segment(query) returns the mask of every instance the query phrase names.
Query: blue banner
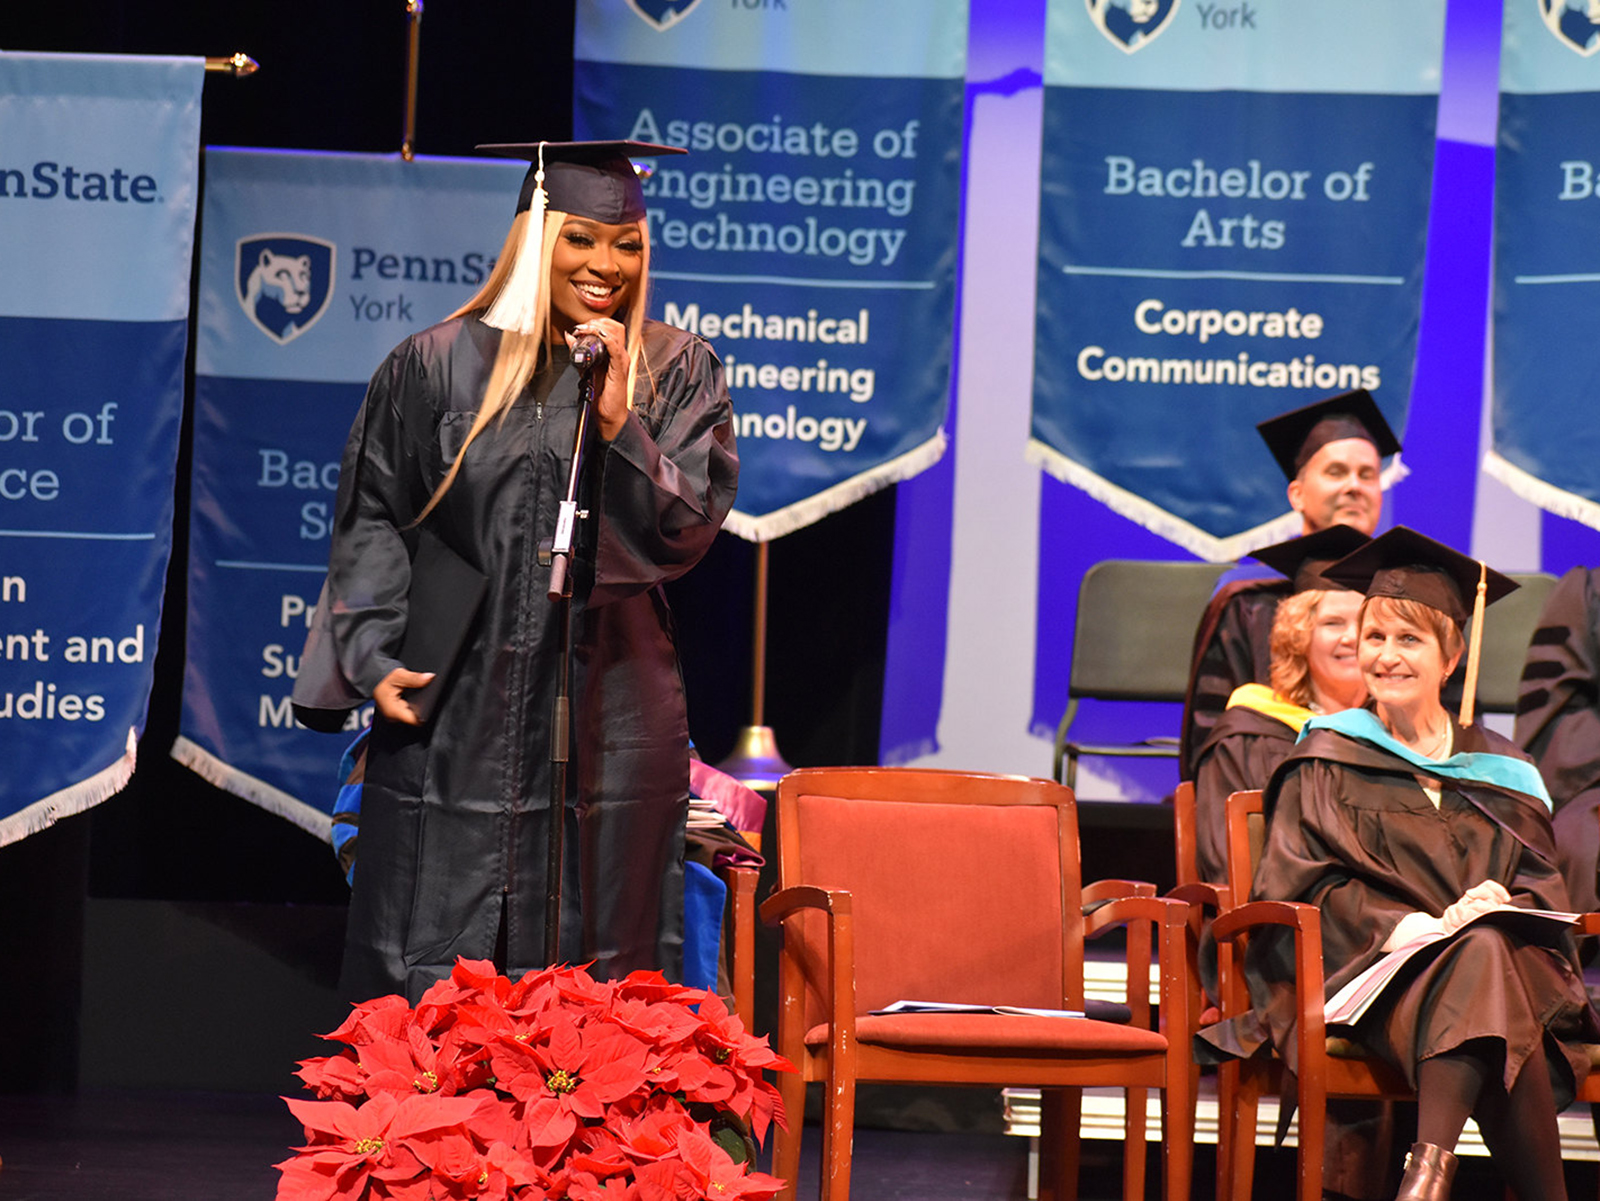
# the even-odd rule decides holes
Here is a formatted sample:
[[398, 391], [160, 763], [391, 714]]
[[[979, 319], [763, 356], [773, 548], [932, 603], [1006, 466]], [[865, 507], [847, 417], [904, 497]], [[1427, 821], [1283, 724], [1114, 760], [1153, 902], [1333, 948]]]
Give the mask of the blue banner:
[[190, 266], [196, 208], [202, 59], [0, 53], [0, 399], [0, 758], [0, 846], [35, 832], [115, 794], [130, 778], [147, 712], [170, 548], [174, 477], [182, 409]]
[[724, 528], [756, 542], [778, 537], [927, 467], [942, 454], [951, 375], [967, 15], [964, 1], [930, 7], [919, 0], [811, 0], [806, 5], [731, 5], [684, 0], [579, 0], [575, 52], [575, 133], [580, 138], [628, 138], [682, 145], [692, 154], [660, 161], [646, 184], [652, 245], [653, 315], [705, 336], [717, 347], [735, 403], [741, 470], [739, 499]]
[[1484, 468], [1524, 498], [1556, 514], [1600, 529], [1600, 414], [1593, 399], [1600, 375], [1592, 348], [1564, 336], [1576, 312], [1600, 300], [1600, 153], [1590, 132], [1600, 117], [1600, 26], [1587, 6], [1572, 7], [1561, 0], [1525, 0], [1505, 6], [1495, 188], [1492, 446]]
[[[341, 745], [296, 724], [289, 703], [299, 656], [327, 566], [328, 536], [341, 452], [371, 374], [395, 344], [447, 315], [476, 292], [492, 266], [510, 222], [525, 165], [500, 161], [425, 159], [208, 148], [203, 216], [195, 396], [186, 668], [181, 731], [172, 754], [214, 783], [286, 817], [320, 837], [328, 838]], [[352, 717], [352, 732], [370, 717], [370, 705]]]
[[1210, 5], [1179, 0], [1051, 0], [1047, 27], [1037, 322], [1031, 459], [1115, 509], [1205, 559], [1225, 560], [1281, 535], [1286, 509], [1284, 479], [1253, 427], [1266, 417], [1354, 387], [1368, 388], [1395, 429], [1404, 429], [1416, 348], [1443, 30], [1444, 0], [1350, 0], [1338, 5]]

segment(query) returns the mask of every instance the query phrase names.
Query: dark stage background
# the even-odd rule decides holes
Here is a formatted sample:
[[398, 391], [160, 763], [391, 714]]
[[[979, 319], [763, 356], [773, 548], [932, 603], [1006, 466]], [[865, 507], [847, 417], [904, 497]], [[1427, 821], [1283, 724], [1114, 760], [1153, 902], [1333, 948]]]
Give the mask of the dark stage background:
[[[149, 716], [134, 779], [122, 793], [86, 814], [0, 851], [0, 956], [32, 984], [0, 990], [0, 1028], [14, 1045], [0, 1091], [68, 1090], [80, 1081], [80, 1043], [101, 1050], [157, 1033], [121, 1030], [121, 1040], [89, 1027], [101, 1020], [99, 975], [116, 973], [173, 973], [174, 992], [190, 987], [182, 973], [210, 971], [205, 950], [177, 956], [160, 939], [204, 940], [203, 931], [248, 928], [246, 942], [315, 984], [337, 971], [337, 908], [348, 894], [329, 848], [281, 819], [213, 787], [167, 756], [178, 722], [183, 659], [188, 422], [178, 476], [177, 526]], [[242, 50], [262, 65], [251, 78], [207, 77], [201, 140], [216, 145], [397, 153], [402, 139], [407, 27], [404, 0], [220, 4], [210, 0], [71, 0], [0, 5], [0, 49], [226, 56]], [[894, 519], [893, 489], [771, 544], [766, 719], [792, 765], [872, 763], [877, 757]], [[570, 138], [573, 5], [536, 0], [434, 0], [423, 15], [415, 148], [419, 154], [470, 155], [476, 142]], [[679, 626], [693, 737], [707, 761], [719, 761], [749, 718], [755, 546], [723, 534], [701, 566], [669, 590]], [[329, 738], [330, 790], [342, 742]], [[227, 972], [223, 939], [208, 962]], [[82, 1074], [102, 1080], [107, 1068], [96, 1059]]]

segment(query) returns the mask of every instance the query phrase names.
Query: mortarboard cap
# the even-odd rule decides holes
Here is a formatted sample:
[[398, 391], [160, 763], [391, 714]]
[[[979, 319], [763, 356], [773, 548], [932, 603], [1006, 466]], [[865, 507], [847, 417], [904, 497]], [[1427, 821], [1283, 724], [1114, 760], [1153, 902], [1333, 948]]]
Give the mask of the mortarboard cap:
[[1293, 481], [1309, 459], [1326, 443], [1353, 437], [1362, 438], [1374, 444], [1381, 458], [1401, 452], [1401, 444], [1368, 391], [1362, 387], [1259, 422], [1257, 429], [1287, 478]]
[[1335, 525], [1316, 532], [1258, 549], [1252, 552], [1253, 557], [1292, 580], [1294, 593], [1316, 590], [1346, 591], [1348, 586], [1324, 576], [1323, 571], [1371, 540], [1367, 535], [1349, 526]]
[[1325, 576], [1373, 597], [1407, 598], [1441, 611], [1460, 626], [1471, 613], [1481, 574], [1485, 583], [1484, 604], [1491, 604], [1519, 587], [1513, 581], [1464, 554], [1404, 526], [1398, 526], [1371, 540], [1324, 571]]
[[646, 214], [645, 198], [632, 157], [652, 157], [687, 153], [682, 148], [634, 141], [590, 141], [483, 144], [475, 148], [491, 154], [530, 160], [531, 165], [523, 182], [516, 212], [530, 210], [541, 167], [548, 208], [610, 224], [641, 220]]
[[681, 148], [631, 141], [591, 141], [481, 144], [476, 148], [490, 153], [532, 160], [519, 196], [517, 215], [528, 213], [510, 272], [481, 319], [488, 325], [523, 336], [533, 334], [546, 272], [542, 251], [545, 214], [549, 209], [610, 224], [642, 220], [646, 214], [644, 192], [629, 154], [650, 155], [686, 153]]

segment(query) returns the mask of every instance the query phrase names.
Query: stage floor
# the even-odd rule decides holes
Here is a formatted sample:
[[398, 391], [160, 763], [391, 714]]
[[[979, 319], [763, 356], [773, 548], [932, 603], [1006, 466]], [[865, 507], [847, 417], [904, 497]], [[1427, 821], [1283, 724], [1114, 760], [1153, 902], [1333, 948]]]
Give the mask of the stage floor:
[[[301, 1133], [280, 1099], [268, 1094], [121, 1091], [84, 1093], [73, 1097], [0, 1095], [0, 1201], [272, 1201], [278, 1176], [272, 1164], [284, 1158]], [[1021, 1201], [1026, 1196], [1028, 1139], [1000, 1134], [960, 1134], [859, 1129], [855, 1139], [854, 1195], [873, 1201]], [[1120, 1144], [1093, 1138], [1084, 1142], [1083, 1201], [1109, 1201], [1120, 1196]], [[1293, 1154], [1286, 1150], [1263, 1150], [1258, 1163], [1257, 1196], [1286, 1196], [1292, 1186]], [[1502, 1196], [1497, 1175], [1484, 1159], [1466, 1159], [1456, 1190], [1457, 1197]], [[808, 1126], [804, 1143], [800, 1198], [816, 1198], [818, 1131]], [[1569, 1189], [1574, 1197], [1595, 1195], [1595, 1165], [1568, 1163]], [[1210, 1147], [1197, 1149], [1195, 1199], [1210, 1198], [1214, 1158]], [[1158, 1197], [1159, 1170], [1152, 1145], [1148, 1197]]]

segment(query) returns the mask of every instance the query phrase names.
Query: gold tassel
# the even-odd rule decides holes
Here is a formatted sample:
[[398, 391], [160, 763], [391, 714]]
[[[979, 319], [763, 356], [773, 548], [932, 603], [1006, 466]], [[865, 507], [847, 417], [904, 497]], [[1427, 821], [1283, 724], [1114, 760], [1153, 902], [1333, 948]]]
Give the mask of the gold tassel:
[[1473, 725], [1475, 693], [1479, 671], [1479, 663], [1484, 615], [1486, 604], [1486, 564], [1480, 561], [1480, 576], [1475, 595], [1462, 702], [1459, 721], [1463, 728]]
[[544, 144], [541, 140], [536, 168], [534, 189], [517, 259], [507, 280], [482, 319], [486, 324], [499, 329], [525, 335], [533, 333], [539, 289], [544, 286], [543, 247], [547, 195], [543, 187], [544, 173], [542, 152]]

